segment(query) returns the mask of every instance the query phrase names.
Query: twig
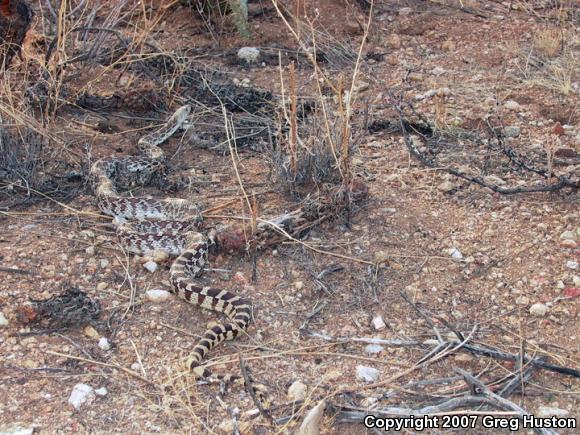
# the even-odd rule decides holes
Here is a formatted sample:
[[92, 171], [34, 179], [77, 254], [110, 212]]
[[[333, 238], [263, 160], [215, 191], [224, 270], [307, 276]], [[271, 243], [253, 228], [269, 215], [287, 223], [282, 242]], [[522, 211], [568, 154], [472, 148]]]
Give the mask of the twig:
[[368, 338], [346, 337], [334, 337], [327, 335], [322, 334], [306, 329], [301, 329], [301, 333], [308, 337], [319, 338], [328, 341], [344, 343], [354, 342], [352, 343], [378, 344], [393, 347], [406, 347], [419, 346], [423, 345], [423, 343], [416, 341], [392, 340], [388, 340], [376, 338]]
[[0, 272], [10, 273], [24, 275], [36, 275], [34, 272], [26, 270], [14, 268], [10, 268], [0, 267]]
[[153, 387], [157, 387], [157, 385], [143, 377], [137, 373], [133, 371], [122, 366], [116, 364], [106, 363], [90, 359], [79, 357], [73, 355], [65, 354], [58, 352], [48, 350], [46, 353], [57, 356], [71, 359], [102, 366], [111, 368], [123, 371], [129, 375], [142, 381]]
[[[411, 138], [408, 129], [409, 124], [405, 117], [401, 104], [397, 104], [395, 97], [392, 97], [392, 104], [398, 114], [400, 131], [403, 133], [405, 144], [410, 154], [412, 155], [424, 165], [430, 168], [434, 168], [483, 187], [488, 188], [497, 193], [508, 195], [523, 193], [546, 192], [551, 192], [567, 188], [572, 188], [576, 189], [580, 188], [580, 179], [576, 180], [562, 176], [558, 176], [558, 182], [554, 184], [542, 184], [534, 186], [503, 187], [487, 183], [480, 177], [471, 176], [456, 168], [450, 167], [441, 167], [434, 158], [429, 157], [419, 150]], [[425, 141], [424, 135], [419, 134], [420, 139]], [[510, 159], [515, 157], [511, 154], [506, 154]], [[410, 107], [410, 102], [406, 104]]]
[[[522, 418], [524, 416], [530, 416], [530, 414], [522, 408], [510, 401], [492, 392], [487, 386], [467, 372], [461, 369], [457, 368], [454, 370], [461, 375], [462, 375], [465, 381], [468, 385], [475, 386], [481, 390], [481, 394], [489, 400], [489, 405], [502, 409], [511, 410], [517, 412], [518, 417]], [[536, 433], [544, 435], [555, 435], [558, 433], [550, 429], [534, 428]]]
[[[472, 353], [487, 356], [496, 359], [510, 361], [519, 361], [520, 356], [507, 353], [486, 347], [482, 347], [471, 344], [464, 344], [462, 348]], [[524, 361], [525, 364], [531, 364], [537, 367], [551, 371], [579, 378], [580, 378], [580, 370], [548, 363], [539, 358], [533, 359], [525, 356]]]
[[[531, 377], [536, 370], [538, 368], [532, 364], [528, 364], [525, 368], [521, 367], [518, 372], [504, 387], [499, 393], [499, 396], [507, 398], [520, 387], [522, 387]], [[545, 360], [545, 357], [539, 357], [538, 360]]]
[[275, 424], [275, 421], [270, 413], [263, 407], [261, 402], [257, 397], [254, 388], [253, 383], [249, 374], [247, 368], [240, 352], [238, 355], [240, 369], [243, 377], [246, 390], [250, 395], [254, 403], [258, 409], [261, 415], [268, 420], [273, 424]]

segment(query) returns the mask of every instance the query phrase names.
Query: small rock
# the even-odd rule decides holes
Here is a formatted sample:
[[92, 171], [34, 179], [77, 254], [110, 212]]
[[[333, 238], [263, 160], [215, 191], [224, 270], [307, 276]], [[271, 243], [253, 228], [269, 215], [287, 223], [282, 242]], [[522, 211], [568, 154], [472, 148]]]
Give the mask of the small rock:
[[577, 261], [569, 260], [566, 263], [566, 267], [572, 270], [574, 270], [578, 269], [578, 267], [579, 263]]
[[534, 315], [535, 316], [541, 317], [545, 316], [548, 311], [548, 307], [545, 304], [541, 303], [536, 303], [531, 306], [529, 310], [530, 314]]
[[576, 232], [568, 230], [560, 234], [560, 239], [565, 240], [575, 240], [576, 238]]
[[110, 343], [106, 337], [102, 337], [99, 339], [98, 346], [98, 347], [105, 351], [110, 350], [111, 346]]
[[530, 303], [530, 299], [528, 297], [524, 296], [521, 296], [517, 298], [515, 302], [519, 305], [527, 305]]
[[296, 401], [305, 399], [307, 394], [307, 386], [300, 381], [296, 381], [291, 384], [288, 390], [287, 395], [290, 400]]
[[301, 290], [304, 286], [304, 285], [303, 281], [296, 281], [295, 283], [294, 281], [294, 286], [296, 290]]
[[370, 344], [365, 347], [364, 352], [369, 355], [375, 355], [381, 353], [384, 349], [384, 347], [380, 345], [374, 344]]
[[447, 40], [442, 43], [441, 48], [444, 51], [451, 52], [455, 51], [456, 47], [456, 43], [451, 40]]
[[372, 324], [375, 330], [379, 331], [385, 329], [386, 327], [386, 325], [382, 317], [383, 316], [377, 315], [372, 320]]
[[536, 416], [542, 418], [546, 418], [554, 416], [555, 417], [564, 417], [569, 414], [569, 411], [567, 410], [554, 407], [540, 406], [539, 406], [537, 410]]
[[27, 359], [22, 362], [22, 366], [30, 369], [37, 368], [38, 365], [36, 361], [29, 359]]
[[504, 107], [507, 109], [516, 111], [520, 111], [521, 109], [521, 105], [515, 101], [511, 100], [509, 100], [504, 103]]
[[68, 403], [72, 405], [78, 411], [84, 403], [92, 401], [95, 397], [95, 393], [93, 387], [86, 384], [80, 383], [75, 385], [69, 398]]
[[99, 282], [96, 287], [97, 291], [104, 291], [108, 286], [109, 285], [105, 282]]
[[99, 263], [101, 269], [104, 269], [108, 267], [109, 265], [110, 264], [108, 259], [101, 259]]
[[412, 285], [409, 285], [405, 287], [405, 292], [409, 298], [410, 299], [413, 301], [415, 301], [419, 296], [421, 292], [420, 291], [418, 288]]
[[521, 132], [521, 128], [518, 126], [507, 126], [506, 128], [505, 126], [503, 133], [506, 137], [510, 138], [514, 138], [519, 136]]
[[470, 362], [474, 360], [474, 357], [468, 354], [464, 353], [460, 353], [456, 355], [454, 359], [459, 362]]
[[369, 383], [374, 382], [378, 379], [380, 372], [374, 368], [361, 365], [356, 366], [356, 375], [358, 379]]
[[8, 319], [5, 317], [4, 313], [0, 312], [0, 327], [4, 327], [8, 325], [9, 323]]
[[0, 426], [0, 435], [32, 435], [35, 431], [35, 427], [27, 427], [19, 423], [16, 423], [5, 426]]
[[574, 240], [569, 239], [565, 239], [560, 241], [560, 246], [564, 248], [573, 249], [577, 247], [577, 242]]
[[96, 389], [95, 390], [95, 394], [102, 397], [106, 396], [108, 393], [108, 392], [107, 388], [103, 387], [100, 388]]
[[416, 72], [410, 72], [412, 73], [408, 74], [408, 79], [413, 82], [420, 82], [424, 80], [424, 78], [423, 74]]
[[95, 255], [95, 248], [94, 246], [90, 246], [85, 249], [85, 253], [88, 255]]
[[578, 154], [575, 149], [566, 147], [563, 147], [556, 149], [554, 155], [557, 157], [569, 158], [573, 158], [577, 157]]
[[390, 35], [389, 35], [386, 41], [386, 45], [391, 48], [393, 49], [397, 49], [401, 48], [402, 45], [401, 40], [398, 34], [392, 34]]
[[580, 287], [580, 276], [574, 276], [573, 279], [573, 283], [575, 287]]
[[443, 75], [446, 71], [444, 68], [437, 66], [431, 70], [431, 74], [436, 75], [434, 76], [439, 76]]
[[152, 273], [156, 271], [158, 267], [158, 264], [155, 262], [151, 260], [149, 260], [143, 264], [143, 267]]
[[168, 300], [171, 296], [171, 293], [165, 290], [157, 289], [154, 289], [146, 291], [145, 295], [147, 299], [151, 302], [164, 302]]
[[463, 258], [463, 254], [456, 248], [451, 248], [449, 251], [449, 253], [453, 259], [458, 260], [464, 259]]
[[243, 47], [239, 49], [237, 54], [238, 58], [244, 61], [249, 64], [256, 63], [258, 60], [260, 56], [260, 51], [258, 48], [254, 47]]
[[87, 325], [84, 329], [83, 331], [86, 336], [90, 338], [96, 339], [100, 337], [100, 335], [93, 326], [89, 325]]
[[441, 183], [437, 186], [437, 188], [438, 190], [446, 193], [449, 192], [453, 191], [455, 189], [455, 185], [449, 181], [445, 181]]
[[375, 251], [373, 255], [373, 261], [377, 264], [387, 263], [390, 257], [388, 253], [384, 251]]

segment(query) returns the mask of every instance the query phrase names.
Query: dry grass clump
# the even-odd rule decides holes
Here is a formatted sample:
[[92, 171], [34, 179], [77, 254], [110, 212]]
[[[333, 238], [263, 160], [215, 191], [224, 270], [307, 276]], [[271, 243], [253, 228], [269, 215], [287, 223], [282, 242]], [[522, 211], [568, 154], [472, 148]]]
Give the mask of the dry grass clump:
[[553, 58], [561, 52], [564, 46], [564, 31], [560, 28], [546, 28], [538, 31], [534, 36], [534, 47], [539, 53], [548, 58]]
[[[341, 184], [348, 190], [353, 178], [351, 161], [356, 142], [352, 131], [353, 107], [358, 96], [360, 64], [362, 52], [371, 21], [372, 11], [370, 13], [364, 36], [358, 50], [343, 58], [352, 58], [349, 77], [321, 68], [318, 61], [318, 36], [321, 32], [316, 30], [313, 21], [306, 16], [302, 17], [288, 15], [289, 11], [282, 12], [281, 6], [275, 1], [274, 6], [301, 50], [305, 53], [314, 69], [314, 73], [305, 85], [314, 87], [316, 101], [312, 115], [298, 123], [299, 114], [298, 103], [298, 76], [292, 63], [285, 73], [280, 66], [283, 102], [282, 106], [280, 136], [282, 145], [274, 157], [278, 177], [284, 187], [289, 187], [292, 192], [302, 186], [318, 186], [322, 183]], [[326, 40], [324, 46], [330, 46]]]
[[558, 26], [545, 27], [535, 33], [532, 46], [527, 48], [522, 55], [520, 66], [524, 78], [533, 84], [554, 90], [565, 96], [574, 93], [573, 83], [577, 80], [579, 47], [580, 48], [578, 32], [574, 27], [567, 26], [565, 22]]
[[12, 198], [17, 191], [22, 192], [29, 196], [42, 189], [44, 183], [42, 154], [44, 141], [42, 137], [30, 129], [23, 127], [8, 126], [2, 123], [0, 117], [0, 199]]

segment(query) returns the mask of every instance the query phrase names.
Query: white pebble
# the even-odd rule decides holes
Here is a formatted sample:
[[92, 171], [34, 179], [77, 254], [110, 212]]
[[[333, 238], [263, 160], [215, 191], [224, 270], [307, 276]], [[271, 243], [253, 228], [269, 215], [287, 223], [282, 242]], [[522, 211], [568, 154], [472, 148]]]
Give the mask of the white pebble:
[[515, 101], [511, 100], [509, 100], [504, 103], [504, 107], [510, 110], [515, 110], [517, 111], [521, 109], [521, 108], [520, 104]]
[[524, 296], [521, 296], [517, 298], [515, 302], [519, 305], [528, 305], [530, 301], [528, 297]]
[[384, 347], [376, 344], [370, 344], [366, 346], [364, 350], [366, 354], [373, 355], [381, 353], [384, 349]]
[[18, 423], [14, 423], [16, 424], [11, 424], [7, 426], [0, 426], [0, 435], [32, 435], [35, 431], [35, 427], [26, 427], [22, 426]]
[[154, 290], [150, 290], [146, 291], [146, 297], [149, 301], [154, 302], [162, 302], [166, 301], [170, 298], [171, 294], [171, 293], [165, 290], [157, 289], [152, 289]]
[[566, 267], [568, 267], [570, 269], [574, 270], [578, 269], [578, 265], [579, 265], [577, 261], [570, 260], [566, 262]]
[[109, 260], [107, 259], [101, 259], [100, 262], [100, 268], [103, 269], [104, 269], [109, 266]]
[[548, 307], [545, 304], [541, 303], [536, 303], [531, 306], [529, 310], [530, 314], [534, 315], [535, 316], [541, 317], [545, 316], [548, 311]]
[[452, 248], [450, 251], [450, 254], [452, 258], [456, 260], [460, 260], [463, 258], [463, 254], [456, 248]]
[[567, 230], [569, 231], [564, 231], [564, 232], [560, 234], [560, 239], [567, 240], [575, 240], [576, 238], [576, 233], [573, 231]]
[[67, 402], [72, 405], [75, 409], [79, 410], [84, 403], [92, 401], [95, 396], [94, 388], [89, 385], [80, 383], [74, 386], [71, 394]]
[[386, 328], [386, 325], [382, 317], [383, 316], [377, 315], [372, 320], [372, 324], [375, 330], [382, 330]]
[[143, 264], [143, 267], [152, 273], [156, 271], [158, 267], [158, 264], [155, 262], [151, 260], [149, 260]]
[[8, 325], [9, 323], [8, 319], [5, 317], [4, 313], [0, 312], [0, 327], [3, 327]]
[[95, 394], [102, 397], [106, 396], [108, 394], [108, 390], [104, 387], [102, 387], [95, 390]]
[[258, 59], [260, 55], [260, 51], [258, 48], [254, 47], [243, 47], [238, 50], [237, 57], [249, 63], [255, 63]]
[[356, 372], [357, 378], [366, 382], [375, 382], [378, 378], [380, 373], [377, 369], [370, 367], [359, 365], [356, 368]]
[[303, 400], [306, 398], [307, 392], [307, 386], [301, 382], [299, 381], [294, 381], [288, 390], [287, 395], [289, 399], [294, 401]]
[[98, 347], [105, 351], [110, 350], [111, 346], [110, 343], [106, 337], [102, 337], [99, 339], [98, 346]]

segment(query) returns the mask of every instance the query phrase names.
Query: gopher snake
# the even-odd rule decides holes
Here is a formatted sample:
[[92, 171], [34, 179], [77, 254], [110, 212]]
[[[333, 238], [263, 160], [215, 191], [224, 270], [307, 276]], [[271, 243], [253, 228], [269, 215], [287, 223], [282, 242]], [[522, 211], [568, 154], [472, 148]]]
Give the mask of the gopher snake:
[[92, 165], [91, 174], [98, 205], [102, 212], [114, 218], [119, 238], [128, 251], [141, 255], [160, 250], [172, 256], [177, 256], [170, 269], [170, 279], [173, 293], [188, 302], [206, 309], [222, 312], [229, 318], [229, 322], [209, 328], [196, 345], [186, 364], [189, 369], [204, 377], [210, 377], [210, 372], [202, 367], [201, 363], [209, 351], [222, 341], [235, 339], [251, 322], [251, 303], [228, 291], [199, 285], [193, 280], [201, 275], [207, 261], [208, 245], [207, 238], [195, 230], [201, 221], [198, 207], [189, 200], [173, 198], [158, 200], [123, 197], [117, 193], [116, 186], [129, 187], [134, 184], [145, 185], [165, 167], [165, 154], [159, 146], [181, 127], [190, 113], [190, 106], [186, 105], [178, 109], [158, 130], [141, 138], [137, 144], [143, 156], [118, 158], [112, 157], [103, 158]]

